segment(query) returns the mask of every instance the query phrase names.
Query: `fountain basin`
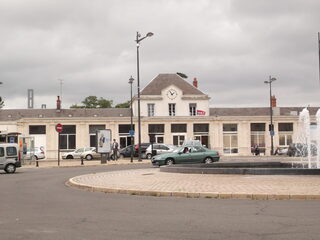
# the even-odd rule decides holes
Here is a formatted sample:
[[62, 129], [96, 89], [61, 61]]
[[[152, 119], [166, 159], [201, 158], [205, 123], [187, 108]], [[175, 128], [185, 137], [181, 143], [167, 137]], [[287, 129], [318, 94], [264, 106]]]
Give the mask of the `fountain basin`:
[[184, 164], [165, 166], [160, 166], [160, 172], [182, 173], [199, 174], [223, 174], [262, 175], [320, 175], [320, 169], [312, 168], [304, 168], [301, 164], [297, 163], [277, 162], [217, 162], [219, 163], [203, 164]]

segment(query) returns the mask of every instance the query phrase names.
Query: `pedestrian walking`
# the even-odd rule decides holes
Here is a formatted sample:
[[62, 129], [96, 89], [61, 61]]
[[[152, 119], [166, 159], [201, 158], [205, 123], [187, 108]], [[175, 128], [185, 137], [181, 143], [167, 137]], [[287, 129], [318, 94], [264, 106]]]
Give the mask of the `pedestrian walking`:
[[116, 139], [113, 139], [112, 148], [113, 156], [113, 160], [118, 160], [118, 149], [119, 145], [116, 141]]

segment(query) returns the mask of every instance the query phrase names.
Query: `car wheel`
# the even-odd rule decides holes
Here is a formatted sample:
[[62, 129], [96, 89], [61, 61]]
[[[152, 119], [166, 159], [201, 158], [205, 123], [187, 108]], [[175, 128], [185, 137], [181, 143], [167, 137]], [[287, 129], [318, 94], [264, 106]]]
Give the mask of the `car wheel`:
[[39, 159], [38, 158], [36, 155], [34, 155], [31, 157], [31, 161], [35, 161]]
[[13, 164], [10, 164], [6, 165], [5, 169], [4, 169], [6, 173], [12, 174], [13, 173], [16, 171], [16, 166]]
[[170, 158], [166, 160], [166, 165], [173, 165], [174, 164], [174, 160], [171, 158]]
[[68, 159], [73, 159], [73, 156], [71, 155], [69, 155], [65, 158]]
[[91, 160], [93, 159], [92, 155], [88, 154], [89, 155], [86, 155], [85, 159], [90, 161]]
[[209, 164], [213, 162], [213, 161], [210, 157], [206, 157], [204, 160], [204, 161], [205, 164]]
[[152, 157], [152, 156], [149, 152], [147, 155], [148, 160], [149, 159], [153, 158]]

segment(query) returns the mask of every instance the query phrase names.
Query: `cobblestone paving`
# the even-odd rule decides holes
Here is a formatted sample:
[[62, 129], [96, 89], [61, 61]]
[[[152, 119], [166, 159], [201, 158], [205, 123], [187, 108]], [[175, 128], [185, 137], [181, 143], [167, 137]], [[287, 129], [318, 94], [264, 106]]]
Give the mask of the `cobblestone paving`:
[[[68, 181], [73, 185], [77, 185], [92, 190], [111, 192], [112, 189], [116, 190], [121, 193], [134, 193], [134, 191], [141, 191], [146, 192], [150, 191], [157, 195], [161, 192], [168, 193], [180, 193], [198, 194], [197, 196], [208, 193], [220, 195], [220, 199], [223, 194], [232, 196], [236, 194], [238, 197], [242, 195], [246, 198], [254, 198], [253, 195], [261, 195], [261, 198], [272, 198], [272, 196], [283, 196], [283, 200], [291, 198], [298, 199], [305, 199], [307, 195], [312, 199], [320, 199], [320, 176], [295, 176], [273, 175], [217, 175], [185, 174], [160, 172], [158, 168], [152, 169], [127, 170], [84, 175], [75, 177]], [[298, 196], [290, 197], [294, 195]]]

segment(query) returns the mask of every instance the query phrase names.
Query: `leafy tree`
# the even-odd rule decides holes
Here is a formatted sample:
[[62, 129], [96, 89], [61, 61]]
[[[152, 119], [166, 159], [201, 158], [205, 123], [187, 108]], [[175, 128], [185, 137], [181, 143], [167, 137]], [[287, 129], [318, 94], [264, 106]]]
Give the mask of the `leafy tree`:
[[78, 108], [76, 109], [81, 108], [86, 108], [83, 106], [79, 106], [76, 104], [72, 105], [71, 104], [70, 108]]
[[115, 107], [116, 108], [130, 108], [130, 99], [129, 101], [122, 103], [117, 104]]
[[183, 73], [177, 72], [176, 74], [183, 78], [188, 78], [188, 76], [187, 75]]
[[107, 100], [103, 98], [99, 98], [101, 99], [98, 99], [98, 108], [111, 108], [113, 104], [113, 100]]
[[0, 107], [1, 109], [4, 105], [4, 100], [3, 102], [2, 97], [0, 97]]
[[108, 100], [101, 97], [99, 99], [95, 96], [87, 96], [82, 102], [83, 105], [78, 105], [76, 104], [69, 107], [72, 108], [111, 108], [113, 103], [113, 101], [112, 100]]

